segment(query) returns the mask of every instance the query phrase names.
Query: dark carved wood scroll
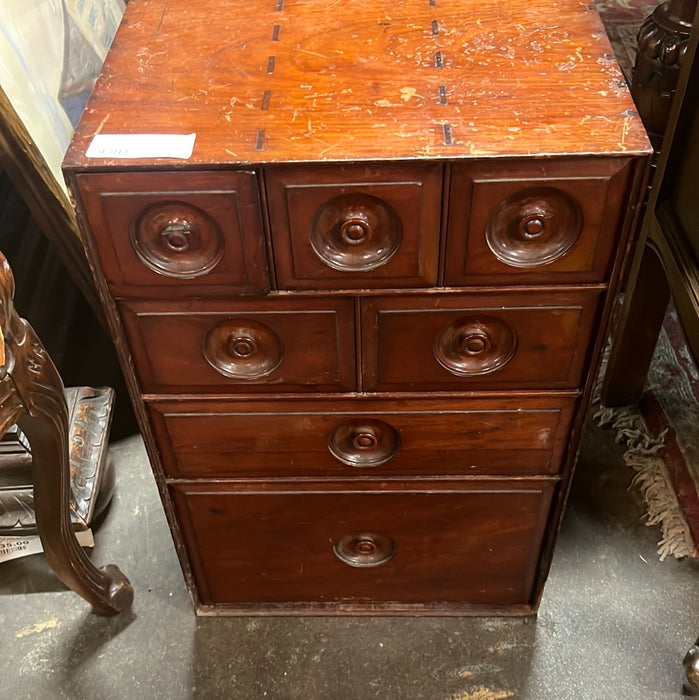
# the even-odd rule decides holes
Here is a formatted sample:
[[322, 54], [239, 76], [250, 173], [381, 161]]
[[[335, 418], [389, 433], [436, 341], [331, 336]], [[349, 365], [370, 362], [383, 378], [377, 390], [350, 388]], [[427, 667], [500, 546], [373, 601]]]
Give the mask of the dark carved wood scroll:
[[114, 615], [128, 608], [133, 600], [133, 590], [128, 580], [116, 566], [109, 565], [97, 570], [76, 541], [70, 515], [69, 414], [61, 378], [32, 327], [16, 313], [13, 305], [14, 279], [7, 260], [0, 253], [0, 327], [2, 331], [2, 365], [0, 369], [0, 432], [4, 433], [11, 425], [17, 423], [28, 439], [32, 448], [34, 504], [37, 528], [47, 560], [55, 572], [64, 583], [92, 604], [95, 612], [104, 615]]
[[[111, 388], [72, 387], [65, 390], [65, 394], [70, 416], [68, 437], [70, 470], [70, 516], [75, 531], [86, 531], [99, 513], [109, 502], [113, 486], [113, 465], [108, 456], [108, 442], [114, 393]], [[3, 452], [0, 464], [0, 474], [3, 486], [0, 490], [0, 535], [36, 535], [37, 531], [34, 495], [32, 484], [32, 454], [24, 445], [26, 441], [16, 425], [13, 430], [4, 437], [15, 449], [14, 453]]]

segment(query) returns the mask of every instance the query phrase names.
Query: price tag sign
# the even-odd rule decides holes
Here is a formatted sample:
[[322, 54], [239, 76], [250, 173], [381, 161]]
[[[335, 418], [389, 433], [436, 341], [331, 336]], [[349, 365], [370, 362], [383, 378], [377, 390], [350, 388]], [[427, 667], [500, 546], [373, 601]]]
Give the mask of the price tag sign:
[[187, 159], [191, 157], [196, 137], [195, 133], [185, 135], [167, 134], [99, 134], [94, 137], [86, 152], [86, 158], [117, 159], [161, 158]]
[[[43, 548], [39, 536], [34, 535], [24, 537], [18, 536], [0, 536], [0, 563], [10, 560], [42, 552]], [[84, 547], [94, 547], [94, 539], [91, 529], [76, 532], [76, 538], [79, 544]]]

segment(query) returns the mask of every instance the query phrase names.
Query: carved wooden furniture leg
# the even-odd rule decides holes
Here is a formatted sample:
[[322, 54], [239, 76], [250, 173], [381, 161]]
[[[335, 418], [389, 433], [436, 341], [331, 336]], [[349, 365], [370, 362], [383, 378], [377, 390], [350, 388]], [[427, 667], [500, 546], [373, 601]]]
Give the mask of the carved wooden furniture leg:
[[[636, 403], [640, 398], [670, 296], [667, 274], [657, 253], [648, 246], [648, 234], [644, 231], [637, 247], [643, 254], [635, 259], [631, 273], [602, 390], [602, 400], [609, 406]], [[698, 0], [668, 0], [659, 5], [645, 20], [638, 33], [638, 51], [634, 67], [631, 91], [643, 122], [650, 136], [656, 153], [660, 150], [677, 86], [681, 68], [688, 50], [690, 34]]]
[[65, 584], [92, 604], [95, 612], [104, 615], [116, 614], [131, 606], [133, 590], [128, 580], [116, 566], [112, 564], [97, 570], [77, 542], [73, 531], [69, 512], [70, 486], [68, 434], [68, 411], [61, 379], [46, 351], [30, 325], [18, 316], [13, 306], [14, 280], [6, 259], [0, 253], [0, 326], [2, 330], [0, 360], [0, 431], [4, 431], [17, 422], [31, 443], [33, 457], [34, 497], [37, 526], [47, 560], [55, 572]]
[[664, 269], [655, 252], [642, 240], [638, 247], [644, 253], [637, 258], [629, 279], [615, 334], [614, 340], [603, 382], [601, 396], [604, 403], [609, 406], [625, 405], [639, 402], [670, 297], [670, 292]]
[[688, 651], [684, 658], [683, 664], [684, 672], [684, 678], [683, 689], [685, 695], [695, 696], [699, 696], [699, 638]]

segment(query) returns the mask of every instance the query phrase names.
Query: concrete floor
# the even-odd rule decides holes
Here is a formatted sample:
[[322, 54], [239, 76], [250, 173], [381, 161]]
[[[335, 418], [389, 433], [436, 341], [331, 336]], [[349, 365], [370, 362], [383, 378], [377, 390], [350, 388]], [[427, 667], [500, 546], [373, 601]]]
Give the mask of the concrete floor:
[[93, 558], [99, 564], [116, 561], [130, 578], [137, 592], [133, 611], [111, 620], [90, 615], [89, 606], [55, 580], [40, 555], [0, 565], [0, 614], [2, 670], [0, 698], [96, 700], [155, 698], [219, 698], [461, 700], [657, 700], [681, 697], [681, 658], [699, 632], [699, 562], [657, 559], [658, 529], [644, 527], [639, 497], [627, 490], [630, 475], [609, 432], [591, 426], [587, 432], [569, 507], [565, 516], [551, 572], [538, 618], [243, 618], [197, 619], [193, 614], [140, 438], [132, 437], [113, 444], [119, 490], [99, 532]]

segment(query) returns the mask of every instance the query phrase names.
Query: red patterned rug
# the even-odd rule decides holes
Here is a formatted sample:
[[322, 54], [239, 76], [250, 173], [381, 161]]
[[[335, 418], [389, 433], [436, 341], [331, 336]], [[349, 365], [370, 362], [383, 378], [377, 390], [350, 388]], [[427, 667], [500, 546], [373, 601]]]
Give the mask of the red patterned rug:
[[647, 504], [647, 525], [659, 525], [662, 533], [658, 551], [661, 560], [670, 555], [680, 558], [686, 556], [699, 557], [699, 442], [699, 373], [689, 350], [675, 310], [671, 305], [667, 312], [651, 365], [645, 389], [637, 407], [608, 408], [598, 403], [594, 415], [596, 422], [615, 431], [615, 439], [627, 447], [623, 461], [636, 472], [631, 484], [640, 490]]

